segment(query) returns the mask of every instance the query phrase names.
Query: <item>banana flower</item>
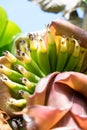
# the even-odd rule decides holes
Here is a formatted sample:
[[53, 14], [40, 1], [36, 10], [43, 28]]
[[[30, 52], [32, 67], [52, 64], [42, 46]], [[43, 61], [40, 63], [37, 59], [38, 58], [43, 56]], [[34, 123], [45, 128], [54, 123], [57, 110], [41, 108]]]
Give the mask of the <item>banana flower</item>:
[[33, 95], [29, 96], [28, 102], [26, 108], [23, 109], [24, 128], [26, 130], [87, 130], [87, 75], [77, 72], [69, 71], [71, 72], [61, 72], [63, 73], [55, 72], [53, 73], [48, 75], [48, 76], [41, 79], [37, 85], [35, 91]]

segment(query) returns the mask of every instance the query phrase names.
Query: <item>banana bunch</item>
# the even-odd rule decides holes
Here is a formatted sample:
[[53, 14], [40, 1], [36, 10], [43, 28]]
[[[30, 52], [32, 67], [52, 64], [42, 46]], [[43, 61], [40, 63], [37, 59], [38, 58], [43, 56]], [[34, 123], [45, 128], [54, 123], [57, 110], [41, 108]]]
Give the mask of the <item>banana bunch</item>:
[[[72, 37], [68, 37], [64, 36], [64, 37], [58, 35], [54, 37], [51, 32], [48, 26], [44, 34], [40, 33], [24, 34], [17, 36], [18, 37], [14, 40], [12, 52], [6, 51], [3, 52], [3, 57], [7, 60], [10, 65], [10, 67], [2, 62], [0, 64], [0, 81], [4, 83], [9, 89], [11, 93], [12, 98], [9, 101], [11, 106], [15, 106], [19, 108], [23, 108], [24, 104], [26, 104], [26, 102], [28, 98], [28, 96], [33, 94], [36, 86], [40, 79], [51, 73], [55, 71], [63, 72], [64, 71], [76, 71], [80, 72], [85, 73], [87, 72], [87, 64], [85, 60], [85, 58], [87, 55], [87, 51], [86, 49], [81, 47], [78, 41]], [[2, 107], [1, 105], [0, 108]]]

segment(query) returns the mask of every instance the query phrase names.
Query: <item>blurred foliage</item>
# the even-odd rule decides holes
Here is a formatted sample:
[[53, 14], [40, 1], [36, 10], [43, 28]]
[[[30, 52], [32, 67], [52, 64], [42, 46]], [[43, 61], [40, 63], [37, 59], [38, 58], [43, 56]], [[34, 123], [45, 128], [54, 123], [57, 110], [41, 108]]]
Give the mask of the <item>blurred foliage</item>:
[[18, 33], [22, 32], [21, 31], [20, 27], [13, 21], [9, 20], [8, 15], [5, 9], [1, 6], [0, 7], [0, 57], [2, 55], [2, 51], [7, 50], [7, 48], [10, 52], [11, 48], [11, 45], [15, 35]]

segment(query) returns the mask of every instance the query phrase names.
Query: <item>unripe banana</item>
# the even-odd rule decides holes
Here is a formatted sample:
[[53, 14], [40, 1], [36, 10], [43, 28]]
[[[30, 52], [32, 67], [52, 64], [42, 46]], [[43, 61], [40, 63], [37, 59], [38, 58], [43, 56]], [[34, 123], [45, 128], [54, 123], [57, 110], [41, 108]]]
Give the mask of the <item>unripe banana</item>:
[[69, 54], [68, 58], [70, 58], [70, 57], [72, 54], [75, 46], [75, 42], [73, 37], [67, 37], [65, 38], [66, 40], [67, 47], [68, 49], [67, 50]]
[[28, 47], [29, 49], [28, 44], [25, 40], [21, 40], [20, 43], [19, 50], [25, 53], [26, 53], [27, 50], [28, 52]]
[[3, 53], [5, 57], [11, 64], [12, 68], [13, 68], [17, 65], [21, 65], [26, 68], [27, 68], [25, 64], [23, 64], [23, 62], [17, 58], [12, 54], [8, 51], [4, 51]]
[[67, 62], [66, 67], [65, 65], [64, 71], [70, 71], [70, 70], [74, 71], [76, 67], [79, 62], [80, 56], [80, 46], [77, 40], [74, 39], [75, 45], [73, 52], [71, 56]]
[[24, 76], [18, 72], [17, 72], [14, 70], [10, 69], [2, 64], [0, 64], [0, 72], [8, 76], [9, 79], [10, 77], [10, 80], [20, 83], [21, 83], [20, 77], [21, 78]]
[[22, 78], [21, 81], [22, 79], [22, 83], [23, 83], [28, 87], [30, 95], [31, 93], [32, 95], [35, 89], [36, 83], [31, 82], [26, 78]]
[[65, 66], [67, 62], [68, 56], [68, 50], [66, 40], [67, 39], [63, 38], [60, 44], [60, 49], [58, 54], [57, 59], [56, 71], [58, 71], [62, 72], [63, 71]]
[[8, 100], [8, 104], [11, 106], [22, 108], [25, 107], [26, 103], [27, 103], [25, 99], [17, 99], [11, 98]]
[[47, 49], [43, 39], [39, 39], [39, 43], [37, 51], [38, 61], [38, 63], [40, 67], [45, 75], [49, 74], [51, 71], [50, 67], [49, 58], [47, 53]]
[[55, 39], [56, 46], [57, 50], [57, 56], [58, 54], [60, 49], [61, 39], [62, 41], [62, 36], [56, 35], [54, 39]]
[[85, 58], [87, 51], [86, 49], [81, 47], [80, 50], [79, 62], [78, 63], [75, 69], [76, 72], [81, 72], [81, 69], [83, 65], [83, 62]]
[[20, 56], [22, 57], [24, 65], [25, 64], [26, 64], [27, 70], [33, 73], [34, 73], [39, 76], [42, 77], [44, 76], [44, 74], [38, 66], [31, 57], [32, 56], [30, 56], [23, 52], [20, 52]]
[[48, 27], [47, 32], [47, 51], [49, 59], [50, 66], [51, 70], [51, 72], [54, 72], [56, 67], [57, 57], [57, 50], [55, 40], [50, 31]]
[[19, 90], [23, 90], [29, 92], [29, 89], [24, 85], [11, 81], [7, 76], [3, 74], [1, 77], [1, 81], [5, 83], [10, 89], [11, 91], [17, 94]]
[[38, 64], [37, 55], [37, 50], [38, 44], [39, 44], [37, 39], [31, 39], [30, 42], [30, 54], [33, 60]]
[[19, 89], [18, 94], [22, 96], [21, 97], [27, 101], [28, 101], [30, 94], [29, 92], [21, 90], [20, 91]]
[[19, 71], [23, 74], [23, 76], [29, 80], [29, 81], [37, 83], [40, 79], [40, 77], [39, 77], [33, 73], [31, 73], [31, 72], [26, 70], [23, 66], [19, 65], [17, 67]]

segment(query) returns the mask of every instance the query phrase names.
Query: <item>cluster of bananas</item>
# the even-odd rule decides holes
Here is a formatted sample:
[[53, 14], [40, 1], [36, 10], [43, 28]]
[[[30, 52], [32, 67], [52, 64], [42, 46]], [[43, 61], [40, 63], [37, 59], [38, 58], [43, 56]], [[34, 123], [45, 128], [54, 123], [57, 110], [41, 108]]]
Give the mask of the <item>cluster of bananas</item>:
[[10, 88], [11, 93], [11, 97], [7, 103], [12, 106], [12, 105], [18, 107], [18, 108], [22, 108], [26, 105], [27, 99], [29, 95], [34, 93], [35, 88], [40, 79], [45, 76], [55, 71], [63, 72], [64, 71], [76, 71], [86, 73], [87, 69], [85, 64], [85, 58], [87, 55], [87, 50], [84, 48], [80, 47], [80, 45], [77, 40], [72, 37], [53, 36], [49, 28], [48, 27], [46, 31], [44, 34], [40, 33], [29, 34], [21, 35], [17, 36], [13, 44], [13, 48], [12, 52], [6, 51], [3, 52], [4, 58], [9, 62], [10, 66], [10, 67], [2, 63], [0, 65], [0, 79], [4, 84]]

